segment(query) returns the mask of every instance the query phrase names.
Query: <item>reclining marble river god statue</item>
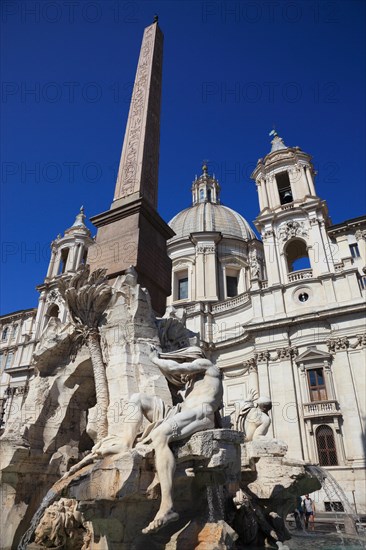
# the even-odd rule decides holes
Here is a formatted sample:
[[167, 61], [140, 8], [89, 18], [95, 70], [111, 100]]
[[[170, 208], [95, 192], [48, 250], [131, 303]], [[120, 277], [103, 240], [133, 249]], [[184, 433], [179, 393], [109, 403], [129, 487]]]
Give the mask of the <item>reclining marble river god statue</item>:
[[[173, 406], [167, 405], [157, 396], [138, 393], [132, 395], [125, 407], [129, 417], [123, 424], [123, 431], [119, 437], [107, 437], [93, 447], [92, 452], [76, 465], [71, 468], [64, 477], [67, 477], [94, 459], [107, 455], [128, 452], [136, 446], [150, 443], [154, 449], [156, 473], [161, 487], [161, 504], [156, 516], [143, 531], [144, 534], [155, 532], [172, 521], [176, 521], [179, 517], [173, 508], [172, 489], [175, 466], [175, 459], [169, 443], [187, 438], [199, 431], [215, 428], [215, 415], [222, 405], [223, 390], [220, 369], [206, 358], [199, 347], [192, 347], [169, 353], [159, 354], [154, 346], [149, 358], [161, 371], [171, 384], [185, 389], [179, 391], [183, 401]], [[141, 434], [141, 430], [144, 418], [150, 423]]]

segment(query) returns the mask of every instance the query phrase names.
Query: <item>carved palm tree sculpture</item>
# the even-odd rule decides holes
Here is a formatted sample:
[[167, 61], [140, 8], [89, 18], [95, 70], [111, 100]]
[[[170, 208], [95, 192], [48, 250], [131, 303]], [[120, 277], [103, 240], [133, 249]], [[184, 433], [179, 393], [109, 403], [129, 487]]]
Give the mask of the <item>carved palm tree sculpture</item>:
[[64, 300], [70, 314], [71, 320], [75, 328], [75, 343], [78, 347], [84, 344], [87, 345], [90, 355], [93, 369], [99, 420], [97, 428], [97, 441], [108, 435], [108, 424], [107, 413], [109, 402], [109, 393], [100, 340], [99, 326], [102, 320], [112, 295], [112, 289], [106, 282], [106, 269], [98, 269], [91, 273], [88, 265], [80, 267], [76, 274], [69, 279], [60, 279], [58, 286], [60, 293]]

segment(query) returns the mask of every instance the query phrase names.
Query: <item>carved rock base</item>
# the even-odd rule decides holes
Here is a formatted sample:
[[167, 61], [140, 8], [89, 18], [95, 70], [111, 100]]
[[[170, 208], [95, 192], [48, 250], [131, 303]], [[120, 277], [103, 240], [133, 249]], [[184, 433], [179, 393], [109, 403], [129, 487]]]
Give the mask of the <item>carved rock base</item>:
[[237, 533], [224, 521], [202, 523], [194, 520], [182, 530], [178, 534], [174, 535], [165, 548], [165, 550], [214, 550], [230, 550], [235, 548], [235, 542], [238, 538]]

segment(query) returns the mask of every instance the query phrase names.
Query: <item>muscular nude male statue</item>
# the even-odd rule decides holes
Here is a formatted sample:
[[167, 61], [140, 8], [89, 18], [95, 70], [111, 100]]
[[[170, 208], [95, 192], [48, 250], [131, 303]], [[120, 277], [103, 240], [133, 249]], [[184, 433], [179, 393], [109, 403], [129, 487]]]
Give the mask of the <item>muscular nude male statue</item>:
[[154, 532], [171, 522], [177, 520], [179, 516], [173, 509], [172, 492], [173, 477], [175, 469], [175, 459], [168, 443], [186, 438], [199, 431], [214, 428], [214, 414], [222, 405], [223, 392], [220, 369], [210, 361], [202, 357], [197, 358], [192, 361], [180, 363], [175, 360], [161, 358], [154, 348], [150, 356], [152, 361], [170, 381], [180, 378], [186, 385], [184, 400], [173, 408], [165, 407], [161, 399], [157, 397], [144, 394], [134, 394], [129, 401], [135, 406], [135, 422], [131, 422], [124, 425], [123, 441], [128, 448], [132, 448], [142, 423], [143, 416], [151, 422], [153, 427], [147, 436], [143, 437], [142, 443], [149, 438], [155, 451], [155, 465], [161, 488], [161, 502], [160, 507], [153, 521], [142, 532], [146, 534]]
[[[198, 431], [215, 428], [215, 414], [222, 406], [223, 390], [220, 369], [204, 357], [200, 348], [189, 348], [171, 353], [164, 354], [165, 358], [159, 357], [157, 350], [153, 348], [149, 358], [156, 365], [170, 382], [185, 389], [181, 393], [184, 400], [173, 407], [165, 404], [160, 397], [139, 393], [133, 394], [125, 406], [129, 413], [128, 420], [123, 423], [123, 430], [119, 437], [108, 436], [95, 445], [90, 453], [81, 461], [70, 469], [63, 477], [69, 477], [86, 465], [107, 455], [124, 453], [139, 445], [150, 442], [155, 450], [155, 466], [161, 489], [161, 505], [153, 521], [143, 530], [144, 534], [153, 533], [169, 523], [178, 520], [179, 516], [173, 509], [172, 490], [175, 461], [173, 453], [169, 446], [171, 442], [187, 438]], [[140, 438], [136, 438], [140, 434], [144, 416], [150, 423]]]

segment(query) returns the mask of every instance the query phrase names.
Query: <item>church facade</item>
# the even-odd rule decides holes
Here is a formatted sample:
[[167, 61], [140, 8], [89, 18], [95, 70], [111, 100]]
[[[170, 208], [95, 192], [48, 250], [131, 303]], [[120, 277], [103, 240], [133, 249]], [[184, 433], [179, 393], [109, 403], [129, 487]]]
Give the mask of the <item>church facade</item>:
[[[289, 443], [289, 455], [329, 469], [352, 503], [356, 501], [358, 510], [365, 510], [365, 449], [364, 444], [366, 339], [364, 313], [366, 290], [366, 217], [360, 217], [332, 226], [328, 213], [326, 202], [317, 196], [312, 158], [297, 147], [287, 147], [275, 133], [270, 152], [259, 161], [252, 175], [258, 190], [260, 212], [254, 222], [261, 239], [255, 236], [248, 223], [237, 213], [219, 204], [219, 181], [209, 175], [206, 167], [192, 185], [192, 206], [177, 214], [169, 223], [176, 235], [168, 242], [168, 253], [172, 260], [172, 293], [168, 304], [185, 310], [187, 327], [200, 335], [208, 354], [213, 357], [224, 373], [225, 413], [235, 422], [242, 402], [252, 389], [272, 399], [272, 435]], [[341, 506], [322, 492], [318, 496], [323, 511]]]
[[[40, 296], [37, 308], [1, 316], [1, 402], [2, 426], [21, 407], [29, 382], [33, 378], [32, 353], [50, 318], [55, 317], [67, 323], [67, 312], [57, 289], [57, 281], [74, 273], [84, 263], [95, 264], [95, 246], [110, 250], [111, 237], [124, 238], [118, 228], [125, 227], [139, 233], [134, 264], [143, 284], [152, 285], [139, 250], [140, 242], [149, 238], [150, 227], [158, 228], [159, 236], [154, 257], [160, 258], [166, 240], [165, 269], [171, 269], [171, 294], [165, 303], [185, 318], [186, 327], [197, 334], [208, 357], [215, 361], [223, 373], [225, 419], [234, 425], [242, 402], [252, 389], [260, 396], [269, 396], [272, 404], [270, 435], [287, 442], [290, 457], [321, 465], [331, 472], [359, 513], [365, 513], [365, 455], [364, 422], [366, 414], [365, 364], [366, 360], [366, 333], [364, 315], [366, 288], [366, 217], [352, 219], [332, 226], [325, 201], [317, 195], [314, 169], [309, 155], [297, 147], [288, 147], [274, 131], [270, 152], [258, 162], [252, 176], [258, 191], [259, 213], [255, 221], [258, 236], [241, 215], [220, 203], [220, 185], [204, 164], [201, 175], [192, 184], [192, 206], [178, 213], [166, 227], [155, 211], [157, 197], [148, 194], [145, 202], [140, 198], [145, 193], [133, 188], [127, 195], [124, 177], [124, 156], [128, 158], [128, 149], [123, 150], [114, 203], [109, 211], [91, 219], [98, 228], [97, 240], [92, 239], [82, 208], [71, 227], [51, 243], [51, 259], [44, 282], [39, 286]], [[145, 39], [156, 40], [151, 60], [152, 72], [161, 74], [160, 39], [158, 27], [155, 23], [145, 31]], [[169, 284], [153, 281], [151, 294], [158, 297], [155, 309], [161, 314], [161, 298]], [[338, 497], [319, 493], [319, 509], [326, 511], [338, 505]], [[109, 266], [110, 259], [104, 257], [101, 262], [109, 267], [109, 274], [123, 272], [126, 266]], [[154, 115], [149, 123], [157, 138], [151, 141], [155, 148], [159, 133]], [[125, 143], [130, 143], [128, 136], [134, 118], [130, 111]], [[148, 79], [138, 68], [136, 79]], [[140, 58], [140, 66], [146, 68], [150, 62]], [[139, 166], [144, 166], [143, 149]], [[145, 104], [150, 104], [147, 90]]]

